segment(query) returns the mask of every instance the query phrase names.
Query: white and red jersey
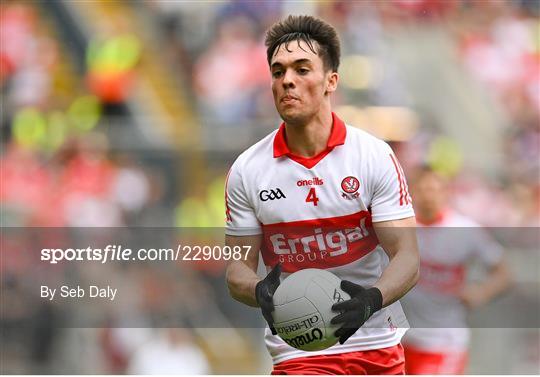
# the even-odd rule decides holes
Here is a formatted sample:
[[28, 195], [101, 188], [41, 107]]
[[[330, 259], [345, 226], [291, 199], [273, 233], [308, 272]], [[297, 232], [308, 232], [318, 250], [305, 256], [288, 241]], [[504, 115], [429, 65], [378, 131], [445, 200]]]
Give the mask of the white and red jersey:
[[467, 266], [476, 259], [485, 267], [489, 268], [499, 262], [502, 256], [503, 248], [473, 221], [451, 210], [447, 210], [434, 222], [428, 225], [417, 219], [417, 233], [420, 255], [420, 277], [416, 286], [401, 299], [402, 304], [412, 327], [404, 339], [404, 344], [408, 344], [416, 349], [434, 352], [458, 352], [466, 350], [469, 342], [469, 332], [466, 321], [467, 310], [460, 300], [459, 296], [467, 282]]
[[[363, 131], [346, 125], [333, 113], [333, 127], [325, 151], [312, 158], [302, 158], [291, 154], [286, 143], [284, 125], [240, 155], [229, 172], [226, 190], [227, 223], [226, 234], [237, 236], [263, 234], [261, 253], [268, 270], [279, 261], [283, 267], [282, 279], [293, 272], [306, 268], [328, 269], [339, 277], [366, 286], [372, 286], [382, 274], [385, 255], [370, 225], [374, 222], [402, 219], [415, 216], [403, 172], [390, 147], [384, 142]], [[400, 305], [396, 302], [376, 313], [343, 345], [337, 345], [323, 351], [307, 353], [290, 347], [267, 329], [266, 343], [275, 364], [293, 358], [322, 354], [333, 354], [383, 348], [398, 344], [408, 325]]]

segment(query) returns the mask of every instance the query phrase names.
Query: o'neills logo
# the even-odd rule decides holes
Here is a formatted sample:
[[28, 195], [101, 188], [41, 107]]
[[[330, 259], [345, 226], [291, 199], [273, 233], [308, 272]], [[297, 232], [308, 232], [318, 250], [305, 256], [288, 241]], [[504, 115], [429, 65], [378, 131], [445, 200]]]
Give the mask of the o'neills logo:
[[323, 332], [319, 328], [315, 328], [309, 331], [304, 334], [288, 339], [284, 339], [285, 342], [291, 346], [297, 348], [304, 345], [311, 343], [317, 340], [323, 340]]
[[304, 186], [314, 186], [323, 185], [324, 183], [323, 179], [321, 178], [316, 177], [311, 179], [298, 180], [297, 182], [297, 186], [301, 187]]

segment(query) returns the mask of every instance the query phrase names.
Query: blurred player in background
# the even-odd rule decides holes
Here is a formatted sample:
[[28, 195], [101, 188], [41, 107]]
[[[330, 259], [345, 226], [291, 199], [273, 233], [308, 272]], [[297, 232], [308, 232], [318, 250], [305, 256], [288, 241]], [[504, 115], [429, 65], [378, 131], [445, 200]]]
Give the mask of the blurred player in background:
[[[420, 278], [417, 286], [406, 295], [401, 301], [411, 326], [403, 341], [405, 348], [407, 374], [463, 374], [467, 363], [470, 331], [467, 327], [466, 320], [467, 311], [486, 303], [508, 287], [510, 279], [507, 265], [504, 261], [502, 247], [484, 232], [471, 220], [451, 210], [448, 206], [447, 182], [443, 177], [428, 167], [421, 167], [413, 174], [412, 191], [418, 225], [418, 239], [421, 258]], [[475, 258], [487, 269], [487, 276], [478, 283], [467, 282], [467, 268]]]
[[[273, 374], [404, 374], [404, 356], [400, 341], [408, 324], [398, 301], [417, 281], [419, 259], [416, 242], [414, 213], [401, 168], [389, 145], [363, 131], [346, 125], [331, 109], [330, 96], [337, 89], [340, 43], [335, 29], [324, 21], [308, 16], [290, 16], [270, 28], [266, 36], [267, 56], [272, 78], [272, 90], [276, 108], [284, 122], [281, 127], [250, 148], [237, 159], [229, 172], [226, 190], [227, 220], [227, 246], [250, 246], [251, 250], [244, 259], [230, 263], [227, 272], [227, 281], [232, 297], [250, 306], [259, 306], [270, 327], [266, 332], [266, 343], [274, 364]], [[353, 298], [335, 305], [336, 315], [331, 322], [343, 325], [335, 332], [341, 343], [320, 352], [304, 352], [291, 347], [278, 337], [272, 325], [273, 295], [280, 282], [280, 272], [291, 273], [306, 268], [329, 269], [342, 279], [341, 286]], [[262, 280], [256, 274], [260, 251], [269, 274]], [[385, 252], [391, 260], [384, 270]], [[356, 234], [356, 239], [349, 239], [345, 234]]]

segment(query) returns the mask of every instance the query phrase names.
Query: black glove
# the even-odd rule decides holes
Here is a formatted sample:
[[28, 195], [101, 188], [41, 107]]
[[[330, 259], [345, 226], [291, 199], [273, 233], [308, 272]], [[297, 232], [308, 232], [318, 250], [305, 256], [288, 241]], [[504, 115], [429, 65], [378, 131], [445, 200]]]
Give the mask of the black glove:
[[346, 292], [351, 296], [350, 300], [344, 301], [333, 305], [332, 310], [342, 312], [331, 320], [331, 324], [345, 323], [344, 325], [335, 332], [335, 336], [340, 338], [338, 339], [341, 345], [351, 336], [370, 318], [372, 314], [381, 309], [383, 300], [382, 295], [379, 289], [375, 287], [366, 289], [361, 286], [346, 280], [341, 280], [341, 289]]
[[267, 322], [271, 330], [273, 335], [278, 334], [273, 326], [273, 318], [271, 313], [274, 311], [273, 295], [280, 284], [281, 264], [279, 262], [268, 274], [265, 278], [257, 283], [255, 291], [256, 300], [261, 309], [263, 316]]

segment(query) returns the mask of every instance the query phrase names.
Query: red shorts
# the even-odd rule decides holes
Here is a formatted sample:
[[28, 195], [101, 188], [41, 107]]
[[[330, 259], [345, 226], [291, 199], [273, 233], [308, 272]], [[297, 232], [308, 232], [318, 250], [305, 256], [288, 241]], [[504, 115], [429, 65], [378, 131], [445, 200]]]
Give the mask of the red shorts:
[[466, 351], [456, 351], [441, 353], [428, 352], [406, 345], [405, 348], [405, 352], [406, 370], [407, 374], [413, 374], [417, 375], [428, 374], [432, 375], [439, 374], [449, 374], [456, 375], [464, 373], [468, 358], [468, 355]]
[[403, 375], [405, 370], [404, 353], [402, 345], [398, 344], [396, 346], [380, 349], [337, 354], [333, 355], [323, 355], [297, 358], [289, 360], [276, 364], [271, 374], [276, 375], [302, 374], [305, 375], [326, 375], [330, 374], [339, 375]]

